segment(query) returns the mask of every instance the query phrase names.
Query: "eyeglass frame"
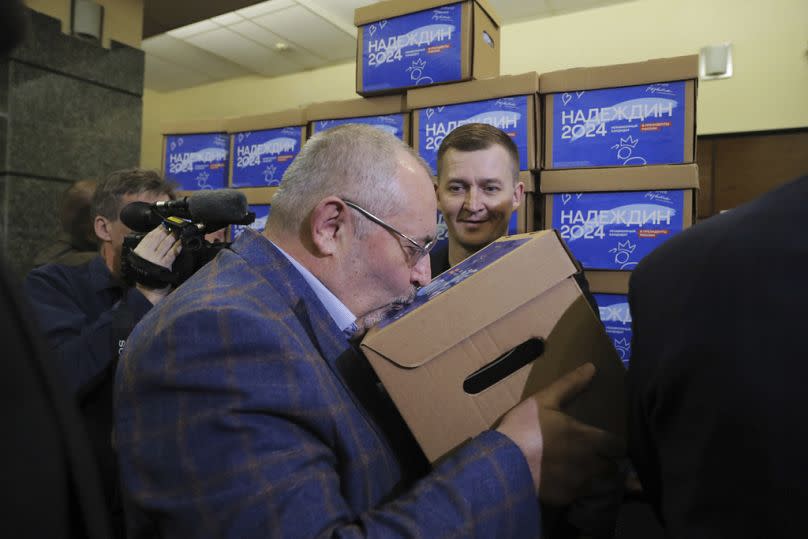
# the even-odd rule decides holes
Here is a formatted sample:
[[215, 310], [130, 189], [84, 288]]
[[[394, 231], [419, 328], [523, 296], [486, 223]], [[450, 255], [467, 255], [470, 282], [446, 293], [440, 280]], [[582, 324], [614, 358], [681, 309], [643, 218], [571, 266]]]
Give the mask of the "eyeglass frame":
[[417, 256], [411, 261], [411, 265], [414, 266], [424, 257], [429, 255], [429, 252], [433, 249], [437, 242], [437, 238], [433, 239], [422, 246], [415, 240], [400, 231], [396, 228], [349, 199], [342, 198], [342, 201], [351, 208], [354, 209], [367, 218], [390, 232], [408, 241], [417, 251]]

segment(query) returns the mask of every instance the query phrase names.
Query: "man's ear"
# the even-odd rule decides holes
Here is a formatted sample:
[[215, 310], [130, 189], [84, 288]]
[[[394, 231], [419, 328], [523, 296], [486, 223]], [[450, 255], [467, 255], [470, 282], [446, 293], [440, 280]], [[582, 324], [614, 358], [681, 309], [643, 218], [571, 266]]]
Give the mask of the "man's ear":
[[111, 241], [111, 222], [106, 218], [100, 215], [97, 215], [94, 220], [94, 230], [97, 237], [102, 241]]
[[516, 210], [521, 204], [523, 199], [524, 193], [524, 182], [517, 182], [514, 189], [513, 200], [513, 209]]
[[316, 256], [328, 256], [334, 254], [346, 237], [353, 235], [353, 222], [349, 212], [349, 207], [338, 197], [331, 196], [321, 200], [312, 211], [309, 219], [312, 242], [316, 251]]

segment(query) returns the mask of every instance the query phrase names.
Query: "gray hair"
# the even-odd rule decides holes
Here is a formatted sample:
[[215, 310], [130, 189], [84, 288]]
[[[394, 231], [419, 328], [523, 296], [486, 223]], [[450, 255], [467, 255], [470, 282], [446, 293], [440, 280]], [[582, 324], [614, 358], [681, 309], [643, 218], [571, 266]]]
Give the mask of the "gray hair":
[[[296, 231], [321, 199], [330, 196], [338, 196], [351, 200], [378, 216], [390, 216], [400, 205], [401, 193], [397, 182], [393, 181], [397, 173], [398, 156], [403, 152], [414, 157], [429, 175], [429, 170], [425, 162], [407, 145], [398, 138], [375, 127], [361, 124], [346, 124], [315, 134], [304, 146], [284, 175], [281, 185], [273, 199], [268, 226], [272, 229]], [[364, 218], [357, 221], [356, 234], [363, 237], [374, 225]]]

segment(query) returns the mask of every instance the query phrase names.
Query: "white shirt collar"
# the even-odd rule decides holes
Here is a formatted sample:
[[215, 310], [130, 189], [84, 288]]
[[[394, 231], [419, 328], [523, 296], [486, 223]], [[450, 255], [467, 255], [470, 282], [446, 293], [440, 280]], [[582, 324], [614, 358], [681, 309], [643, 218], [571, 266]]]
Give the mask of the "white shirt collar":
[[337, 325], [342, 331], [351, 330], [354, 326], [357, 317], [315, 276], [306, 268], [277, 245], [273, 243], [278, 250], [282, 253], [299, 272], [312, 289], [327, 311]]

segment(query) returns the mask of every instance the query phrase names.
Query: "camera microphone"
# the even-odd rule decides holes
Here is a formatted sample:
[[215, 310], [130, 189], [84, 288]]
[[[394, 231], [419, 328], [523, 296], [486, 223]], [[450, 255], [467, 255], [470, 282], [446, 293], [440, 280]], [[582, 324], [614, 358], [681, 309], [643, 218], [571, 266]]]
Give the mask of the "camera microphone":
[[141, 202], [133, 202], [124, 207], [120, 214], [120, 220], [129, 228], [136, 232], [147, 233], [162, 223], [165, 218], [173, 216], [220, 228], [228, 224], [250, 224], [254, 219], [254, 215], [250, 213], [245, 195], [238, 191], [231, 189], [208, 190], [175, 200], [157, 202], [152, 204]]

